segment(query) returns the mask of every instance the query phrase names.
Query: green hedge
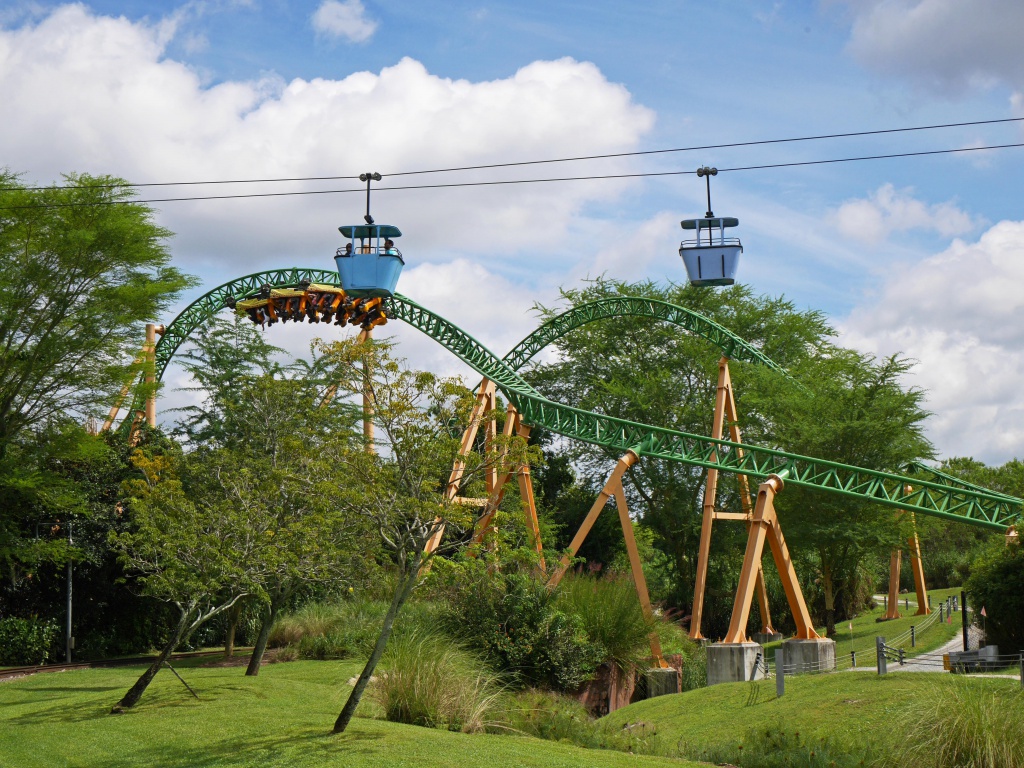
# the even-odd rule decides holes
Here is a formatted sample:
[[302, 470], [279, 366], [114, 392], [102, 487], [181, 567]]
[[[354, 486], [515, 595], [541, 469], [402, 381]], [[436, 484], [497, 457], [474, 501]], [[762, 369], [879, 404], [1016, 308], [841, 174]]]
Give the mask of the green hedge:
[[10, 618], [0, 619], [0, 665], [20, 665], [43, 664], [52, 658], [61, 630], [60, 625], [55, 621], [47, 621], [36, 619]]

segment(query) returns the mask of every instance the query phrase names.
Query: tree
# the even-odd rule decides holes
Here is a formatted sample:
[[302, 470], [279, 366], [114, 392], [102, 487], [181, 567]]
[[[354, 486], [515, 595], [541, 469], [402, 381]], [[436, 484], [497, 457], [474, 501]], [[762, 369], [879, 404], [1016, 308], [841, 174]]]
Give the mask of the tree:
[[[0, 519], [0, 564], [15, 574], [19, 563], [35, 563], [49, 556], [35, 541], [35, 525], [45, 517], [75, 515], [81, 506], [68, 495], [64, 509], [53, 490], [68, 484], [47, 482], [62, 454], [73, 457], [91, 448], [79, 425], [108, 405], [120, 388], [139, 371], [134, 362], [143, 341], [143, 323], [156, 320], [194, 280], [171, 266], [165, 242], [170, 233], [153, 222], [151, 208], [130, 202], [133, 193], [122, 179], [77, 175], [65, 176], [65, 186], [36, 189], [27, 187], [10, 171], [0, 171], [0, 499], [34, 497], [34, 503], [4, 505]], [[29, 487], [35, 478], [37, 491]]]
[[134, 706], [171, 653], [204, 623], [227, 610], [253, 589], [253, 562], [261, 544], [248, 524], [244, 509], [224, 504], [218, 482], [225, 467], [210, 456], [199, 453], [185, 454], [174, 448], [164, 453], [154, 454], [138, 450], [132, 458], [142, 477], [126, 483], [125, 505], [132, 524], [128, 530], [110, 535], [126, 569], [135, 574], [144, 594], [174, 605], [179, 615], [171, 636], [152, 663], [114, 708], [115, 713]]
[[0, 173], [0, 457], [21, 430], [71, 413], [82, 421], [113, 396], [134, 373], [132, 363], [141, 346], [143, 322], [155, 321], [194, 280], [170, 265], [170, 255], [164, 243], [171, 233], [152, 222], [152, 209], [130, 201], [134, 193], [123, 179], [68, 174], [64, 186], [35, 189], [24, 186], [12, 172]]
[[333, 501], [337, 491], [347, 480], [343, 454], [359, 446], [356, 425], [357, 409], [343, 398], [333, 397], [334, 382], [324, 377], [322, 360], [280, 362], [282, 351], [264, 342], [263, 335], [251, 324], [236, 316], [232, 321], [214, 320], [183, 357], [186, 370], [192, 375], [203, 398], [199, 404], [182, 409], [186, 416], [177, 429], [192, 449], [208, 455], [222, 470], [215, 475], [222, 503], [243, 509], [248, 524], [260, 545], [255, 552], [251, 577], [254, 597], [261, 603], [261, 625], [246, 674], [257, 675], [269, 634], [277, 615], [300, 587], [316, 584], [337, 586], [352, 575], [357, 559], [372, 556], [374, 550], [364, 533], [365, 517], [348, 514]]
[[[370, 521], [391, 557], [397, 576], [395, 589], [372, 652], [334, 726], [335, 734], [345, 731], [385, 649], [396, 618], [421, 579], [421, 569], [439, 550], [426, 554], [426, 544], [444, 525], [465, 526], [470, 520], [465, 508], [451, 503], [444, 493], [447, 478], [460, 447], [459, 433], [451, 425], [467, 423], [474, 397], [459, 380], [408, 370], [391, 356], [388, 344], [346, 341], [324, 347], [324, 358], [334, 380], [338, 381], [338, 396], [356, 397], [368, 390], [372, 401], [377, 440], [374, 451], [355, 451], [345, 458], [350, 481], [337, 501]], [[466, 455], [468, 479], [490, 466], [511, 467], [535, 455], [520, 437], [498, 440], [484, 460]]]
[[[915, 460], [932, 458], [933, 449], [921, 430], [928, 414], [923, 407], [924, 392], [915, 388], [904, 389], [899, 381], [910, 368], [910, 362], [894, 356], [878, 361], [867, 355], [825, 344], [815, 355], [800, 362], [793, 370], [802, 387], [761, 372], [760, 386], [754, 386], [746, 401], [762, 416], [759, 427], [749, 433], [756, 442], [804, 455], [875, 470], [896, 471]], [[844, 599], [844, 618], [859, 609], [858, 600], [868, 598], [871, 590], [860, 589], [863, 563], [871, 553], [887, 552], [905, 541], [910, 529], [909, 518], [895, 519], [891, 510], [857, 499], [793, 486], [775, 500], [776, 508], [792, 549], [814, 553], [824, 605], [824, 616], [828, 635], [833, 637], [840, 598]]]
[[[561, 360], [533, 366], [526, 376], [540, 391], [553, 400], [595, 412], [697, 434], [710, 435], [721, 352], [710, 343], [679, 328], [645, 318], [626, 317], [590, 323], [566, 335], [555, 344]], [[786, 300], [754, 296], [747, 287], [737, 286], [720, 291], [647, 283], [634, 284], [598, 279], [579, 289], [562, 290], [563, 302], [571, 306], [618, 295], [650, 297], [681, 305], [712, 318], [759, 348], [782, 365], [795, 365], [833, 333], [818, 312], [800, 312]], [[660, 596], [681, 607], [692, 601], [699, 541], [701, 500], [707, 472], [677, 463], [645, 458], [628, 471], [626, 487], [631, 511], [656, 534], [656, 546], [668, 556], [672, 592]], [[713, 541], [708, 586], [709, 594], [731, 592], [745, 533], [737, 526], [718, 526]], [[570, 442], [562, 449], [593, 499], [618, 455], [591, 445]], [[759, 415], [746, 405], [748, 374], [756, 366], [734, 361], [731, 370], [744, 429], [754, 424]], [[723, 631], [728, 622], [728, 600], [707, 601], [704, 629], [709, 636]], [[739, 509], [738, 486], [733, 477], [721, 476], [718, 495], [724, 508]], [[571, 494], [568, 499], [547, 498], [547, 504], [568, 511], [578, 504]], [[562, 310], [542, 308], [544, 318]]]
[[[1019, 543], [1007, 545], [1000, 541], [990, 543], [983, 555], [974, 563], [972, 573], [965, 585], [973, 608], [973, 621], [977, 624], [983, 624], [987, 634], [986, 642], [1000, 646], [1002, 653], [1014, 653], [1024, 650], [1024, 548]], [[986, 617], [982, 618], [979, 611], [985, 609]]]

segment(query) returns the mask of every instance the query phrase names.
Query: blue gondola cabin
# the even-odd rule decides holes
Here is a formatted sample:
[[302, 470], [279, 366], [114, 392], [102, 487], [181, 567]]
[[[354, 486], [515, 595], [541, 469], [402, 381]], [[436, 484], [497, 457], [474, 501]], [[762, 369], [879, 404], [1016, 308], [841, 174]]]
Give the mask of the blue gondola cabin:
[[717, 286], [725, 286], [734, 284], [739, 257], [743, 250], [739, 238], [725, 236], [725, 229], [738, 226], [738, 219], [729, 217], [720, 218], [707, 217], [699, 219], [683, 220], [680, 224], [684, 230], [695, 230], [695, 239], [682, 241], [679, 249], [679, 253], [684, 263], [690, 283], [696, 287]]
[[335, 258], [340, 279], [346, 294], [356, 297], [389, 297], [394, 293], [404, 262], [400, 251], [394, 246], [393, 239], [401, 236], [400, 229], [390, 225], [363, 225], [339, 226], [339, 231], [350, 242], [337, 250]]

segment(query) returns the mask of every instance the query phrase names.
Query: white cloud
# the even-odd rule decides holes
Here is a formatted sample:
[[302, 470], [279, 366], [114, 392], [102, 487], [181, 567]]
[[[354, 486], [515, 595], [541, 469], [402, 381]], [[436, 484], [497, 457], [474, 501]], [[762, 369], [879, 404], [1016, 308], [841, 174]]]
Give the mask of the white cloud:
[[846, 201], [830, 215], [831, 222], [843, 236], [871, 245], [883, 242], [891, 233], [918, 230], [933, 232], [944, 237], [952, 237], [969, 233], [976, 225], [970, 216], [950, 201], [929, 205], [913, 197], [913, 189], [898, 190], [891, 184], [884, 184], [866, 198]]
[[975, 242], [955, 241], [948, 249], [913, 266], [895, 268], [885, 279], [876, 300], [855, 310], [842, 325], [843, 342], [881, 356], [898, 352], [919, 361], [907, 381], [928, 391], [928, 407], [935, 414], [928, 422], [929, 435], [944, 455], [972, 455], [987, 462], [1000, 463], [1014, 457], [1024, 457], [1024, 403], [1020, 395], [1020, 381], [1024, 380], [1024, 327], [1020, 322], [1024, 306], [1024, 222], [1003, 221], [990, 228]]
[[955, 94], [971, 87], [990, 87], [1001, 80], [1018, 90], [1024, 88], [1024, 59], [1021, 55], [1020, 37], [1024, 24], [1024, 3], [1016, 0], [849, 0], [848, 5], [853, 16], [853, 24], [848, 49], [865, 66], [883, 74], [911, 78], [932, 89]]
[[[47, 181], [68, 170], [114, 173], [139, 181], [344, 175], [369, 170], [385, 172], [575, 154], [595, 154], [632, 149], [653, 124], [653, 112], [634, 103], [625, 87], [608, 82], [596, 66], [568, 59], [532, 62], [506, 78], [481, 82], [440, 78], [408, 57], [378, 73], [357, 72], [341, 79], [226, 81], [206, 88], [194, 70], [166, 56], [167, 23], [148, 24], [93, 15], [80, 4], [61, 7], [38, 23], [0, 32], [0, 102], [17, 120], [0, 121], [0, 142], [14, 170], [26, 170], [33, 181]], [[574, 261], [559, 243], [588, 202], [613, 200], [629, 182], [580, 182], [562, 185], [376, 193], [373, 207], [378, 220], [399, 224], [406, 233], [402, 248], [416, 260], [518, 254], [554, 266]], [[160, 204], [162, 222], [178, 233], [174, 246], [178, 259], [227, 272], [315, 258], [328, 259], [339, 239], [334, 228], [348, 218], [362, 218], [359, 194], [258, 200]], [[277, 187], [273, 190], [359, 188], [358, 180]], [[415, 177], [416, 184], [479, 179], [473, 174]], [[217, 187], [216, 192], [270, 191], [267, 186]], [[180, 190], [163, 189], [147, 197], [170, 197]], [[624, 166], [614, 161], [605, 166], [611, 173]], [[381, 186], [411, 181], [387, 179]]]
[[[378, 72], [356, 72], [339, 79], [224, 81], [208, 87], [192, 68], [167, 56], [167, 46], [181, 33], [176, 17], [152, 23], [100, 16], [77, 4], [59, 7], [43, 18], [0, 32], [0, 102], [11, 119], [0, 121], [0, 145], [12, 170], [25, 172], [27, 182], [50, 182], [66, 171], [113, 173], [139, 182], [339, 175], [460, 166], [545, 157], [622, 152], [634, 149], [653, 125], [654, 113], [634, 102], [625, 87], [609, 82], [594, 64], [565, 59], [533, 62], [504, 78], [478, 82], [442, 78], [408, 57]], [[500, 355], [536, 324], [528, 309], [535, 299], [551, 298], [584, 253], [596, 253], [604, 243], [586, 215], [593, 204], [606, 208], [635, 183], [614, 181], [375, 193], [372, 206], [378, 222], [398, 224], [405, 235], [399, 243], [408, 264], [398, 290], [449, 316]], [[201, 274], [206, 284], [193, 297], [227, 280], [263, 269], [292, 266], [333, 267], [332, 254], [340, 242], [337, 225], [362, 218], [362, 193], [343, 195], [154, 204], [160, 223], [177, 233], [170, 246], [177, 265]], [[320, 183], [143, 189], [143, 198], [303, 189], [360, 188], [354, 179]], [[416, 364], [448, 371], [452, 358], [409, 330], [409, 348], [402, 351]], [[482, 179], [478, 173], [386, 178], [380, 186]], [[601, 169], [612, 174], [626, 167], [624, 161], [611, 160]]]
[[361, 0], [324, 0], [312, 17], [312, 24], [317, 33], [323, 36], [347, 40], [354, 43], [363, 42], [372, 37], [379, 24], [367, 16], [365, 8]]

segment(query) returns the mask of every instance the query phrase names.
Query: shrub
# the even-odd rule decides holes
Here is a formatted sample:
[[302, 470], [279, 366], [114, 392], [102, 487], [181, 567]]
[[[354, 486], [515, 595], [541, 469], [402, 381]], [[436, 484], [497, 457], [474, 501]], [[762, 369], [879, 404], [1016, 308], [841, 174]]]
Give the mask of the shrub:
[[624, 671], [643, 665], [649, 656], [649, 635], [654, 629], [655, 622], [644, 617], [633, 581], [623, 576], [596, 578], [579, 575], [566, 576], [559, 587], [557, 605], [568, 614], [578, 616], [583, 628], [591, 642], [602, 650], [602, 661], [612, 661]]
[[518, 685], [547, 687], [563, 691], [576, 690], [592, 676], [603, 655], [602, 649], [588, 639], [580, 618], [559, 609], [554, 596], [547, 587], [526, 573], [487, 573], [485, 568], [467, 564], [458, 588], [454, 591], [444, 619], [447, 630], [462, 639]]
[[394, 722], [473, 733], [482, 731], [499, 692], [494, 675], [481, 672], [482, 661], [455, 645], [446, 637], [436, 634], [411, 633], [391, 639], [382, 661], [382, 671], [375, 678], [370, 689], [371, 696], [382, 708], [385, 719]]
[[1024, 545], [1005, 546], [1001, 541], [975, 562], [972, 573], [966, 584], [969, 602], [973, 604], [975, 622], [981, 622], [980, 609], [985, 606], [987, 617], [985, 623], [989, 642], [1000, 646], [1001, 652], [1008, 653], [1024, 650]]
[[54, 653], [61, 630], [60, 625], [55, 621], [9, 617], [0, 620], [0, 664], [9, 665], [45, 664]]
[[946, 685], [938, 686], [932, 695], [914, 698], [894, 731], [898, 736], [880, 766], [912, 766], [923, 768], [950, 768], [964, 766], [975, 768], [1018, 768], [1024, 764], [1024, 693], [1004, 687], [997, 687], [975, 680], [955, 680]]
[[[295, 649], [299, 659], [339, 659], [355, 656], [368, 656], [378, 636], [388, 603], [372, 600], [353, 600], [334, 603], [311, 603], [279, 619], [272, 628], [268, 641], [268, 646], [279, 648], [287, 646]], [[432, 632], [437, 623], [437, 608], [429, 603], [411, 601], [403, 609], [396, 621], [393, 637], [419, 632]]]

